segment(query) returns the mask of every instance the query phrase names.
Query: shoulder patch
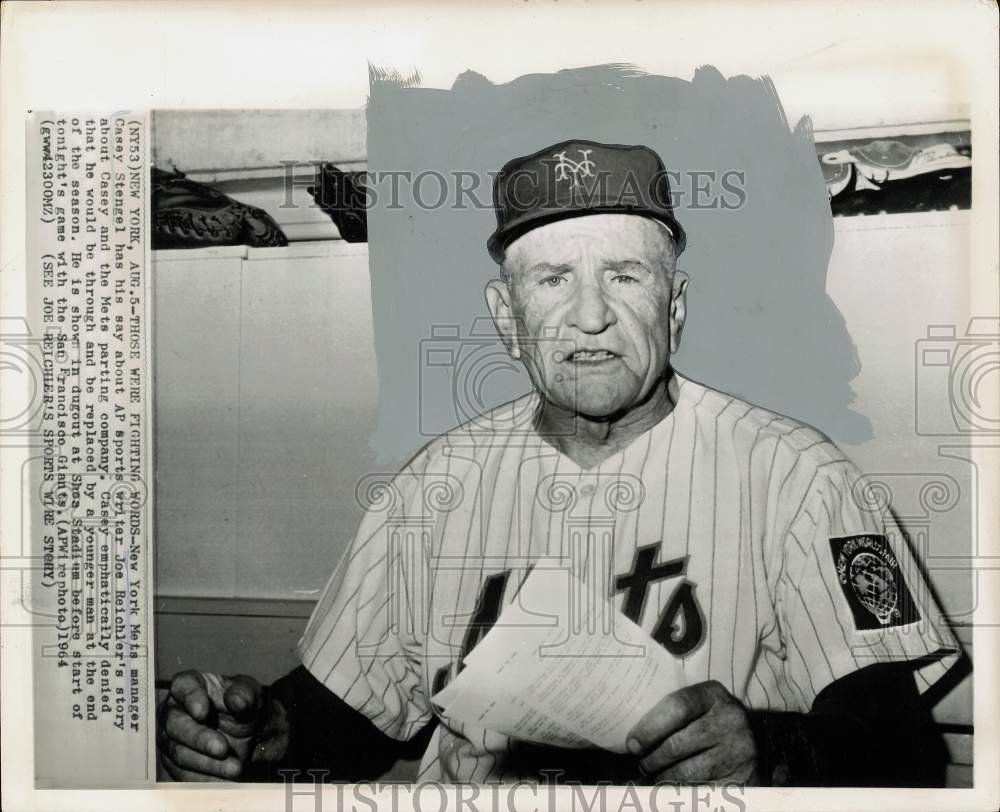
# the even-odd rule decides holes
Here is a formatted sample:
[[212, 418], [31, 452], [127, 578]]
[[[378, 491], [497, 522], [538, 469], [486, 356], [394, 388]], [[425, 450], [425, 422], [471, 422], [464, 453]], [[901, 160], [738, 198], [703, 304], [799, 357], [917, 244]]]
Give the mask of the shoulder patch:
[[860, 631], [874, 630], [911, 624], [921, 619], [903, 578], [897, 559], [884, 535], [864, 534], [830, 539], [831, 549], [839, 583], [852, 613], [856, 629]]

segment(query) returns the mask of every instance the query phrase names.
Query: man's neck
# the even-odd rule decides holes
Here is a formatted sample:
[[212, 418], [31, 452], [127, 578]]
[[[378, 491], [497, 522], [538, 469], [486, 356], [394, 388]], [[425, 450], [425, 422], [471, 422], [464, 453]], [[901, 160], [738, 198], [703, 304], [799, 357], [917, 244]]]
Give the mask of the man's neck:
[[643, 402], [618, 415], [596, 418], [570, 411], [544, 400], [536, 419], [536, 429], [542, 438], [582, 468], [587, 469], [594, 467], [620, 451], [669, 415], [676, 404], [679, 385], [676, 376], [668, 369]]

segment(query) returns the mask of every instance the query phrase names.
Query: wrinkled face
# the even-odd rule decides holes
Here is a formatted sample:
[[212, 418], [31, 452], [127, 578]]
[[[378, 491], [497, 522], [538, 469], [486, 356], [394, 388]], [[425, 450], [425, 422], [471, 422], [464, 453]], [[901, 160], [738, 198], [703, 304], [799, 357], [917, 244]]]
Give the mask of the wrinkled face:
[[663, 226], [646, 217], [624, 214], [601, 214], [569, 218], [531, 230], [508, 246], [501, 280], [495, 280], [487, 286], [487, 300], [500, 333], [512, 355], [523, 360], [535, 386], [550, 402], [573, 412], [596, 418], [623, 414], [643, 402], [666, 370], [671, 352], [676, 352], [685, 315], [684, 302], [685, 276], [674, 270], [673, 242]]

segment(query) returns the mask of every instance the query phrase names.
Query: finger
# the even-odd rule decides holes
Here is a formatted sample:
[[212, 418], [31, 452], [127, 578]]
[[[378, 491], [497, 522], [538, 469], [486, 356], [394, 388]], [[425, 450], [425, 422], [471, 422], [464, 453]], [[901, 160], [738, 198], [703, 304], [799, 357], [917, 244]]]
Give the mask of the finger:
[[164, 729], [168, 738], [210, 756], [223, 759], [229, 751], [228, 743], [222, 734], [201, 724], [190, 716], [184, 709], [176, 705], [169, 705], [165, 713]]
[[664, 739], [687, 725], [705, 713], [711, 705], [713, 698], [709, 683], [701, 683], [685, 687], [666, 696], [661, 700], [636, 723], [629, 735], [627, 743], [628, 749], [634, 754], [645, 753]]
[[178, 768], [188, 771], [230, 780], [238, 778], [242, 770], [239, 760], [231, 756], [224, 759], [217, 759], [203, 754], [175, 741], [168, 741], [164, 752], [167, 758]]
[[170, 695], [180, 704], [185, 707], [191, 716], [200, 721], [204, 720], [208, 715], [211, 708], [204, 675], [196, 670], [188, 670], [175, 675], [171, 682]]
[[186, 770], [182, 768], [170, 760], [165, 754], [161, 753], [160, 758], [161, 763], [167, 773], [174, 781], [181, 782], [221, 782], [226, 780], [215, 776], [208, 775]]
[[661, 782], [692, 784], [713, 782], [729, 773], [729, 769], [724, 769], [719, 760], [718, 748], [713, 748], [680, 761], [660, 772], [656, 777], [657, 784]]
[[647, 775], [654, 775], [674, 764], [709, 749], [719, 743], [717, 732], [708, 721], [709, 716], [702, 716], [675, 733], [669, 736], [640, 760], [640, 769]]
[[247, 675], [239, 675], [224, 678], [224, 684], [228, 683], [225, 688], [223, 699], [226, 708], [237, 721], [246, 722], [255, 721], [259, 715], [261, 707], [262, 693], [261, 687], [257, 680]]

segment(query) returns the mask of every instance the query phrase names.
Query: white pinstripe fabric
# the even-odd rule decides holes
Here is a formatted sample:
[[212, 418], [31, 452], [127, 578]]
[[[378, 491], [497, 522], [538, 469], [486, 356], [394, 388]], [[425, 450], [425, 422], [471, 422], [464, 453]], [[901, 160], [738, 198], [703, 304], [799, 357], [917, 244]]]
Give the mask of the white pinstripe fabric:
[[[608, 582], [598, 587], [613, 592], [613, 578], [629, 571], [637, 548], [658, 544], [658, 562], [687, 557], [685, 575], [651, 584], [639, 623], [652, 633], [681, 578], [689, 579], [705, 619], [703, 640], [682, 660], [687, 681], [718, 680], [751, 707], [805, 711], [826, 684], [869, 663], [945, 652], [955, 645], [892, 517], [861, 510], [850, 495], [858, 472], [832, 443], [815, 429], [679, 377], [678, 403], [667, 418], [594, 469], [582, 470], [511, 416], [531, 414], [536, 395], [526, 396], [431, 442], [393, 479], [392, 497], [368, 510], [353, 544], [330, 579], [298, 648], [304, 664], [327, 686], [392, 737], [409, 738], [437, 713], [429, 701], [439, 669], [452, 675], [485, 578], [509, 569], [504, 601], [511, 600], [534, 558], [560, 554], [579, 572]], [[914, 625], [858, 632], [834, 567], [829, 538], [862, 533], [887, 533], [922, 620]], [[420, 780], [505, 781], [523, 777], [507, 768], [509, 752], [519, 746], [502, 735], [442, 718], [421, 766]], [[608, 488], [639, 482], [644, 492], [637, 506], [607, 505]], [[923, 668], [921, 684], [930, 685], [951, 662], [952, 654]], [[561, 505], [551, 487], [575, 490], [575, 504]], [[434, 501], [447, 486], [452, 501]]]

